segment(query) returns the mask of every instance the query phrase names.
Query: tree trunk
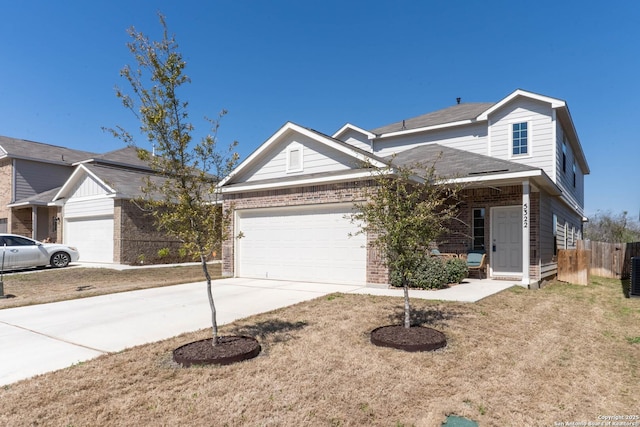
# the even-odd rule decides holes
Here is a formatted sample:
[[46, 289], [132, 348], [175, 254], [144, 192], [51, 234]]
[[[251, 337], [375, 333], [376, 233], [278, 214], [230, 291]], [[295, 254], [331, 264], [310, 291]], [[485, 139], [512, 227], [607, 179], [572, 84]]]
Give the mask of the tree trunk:
[[201, 253], [200, 255], [203, 272], [205, 276], [207, 285], [207, 292], [209, 303], [211, 310], [212, 332], [212, 345], [216, 346], [218, 342], [218, 329], [216, 317], [216, 310], [212, 293], [212, 286], [210, 274], [209, 274], [205, 256]]
[[409, 328], [411, 327], [410, 320], [410, 313], [409, 290], [408, 281], [405, 277], [405, 279], [403, 279], [404, 297], [404, 326], [405, 328]]

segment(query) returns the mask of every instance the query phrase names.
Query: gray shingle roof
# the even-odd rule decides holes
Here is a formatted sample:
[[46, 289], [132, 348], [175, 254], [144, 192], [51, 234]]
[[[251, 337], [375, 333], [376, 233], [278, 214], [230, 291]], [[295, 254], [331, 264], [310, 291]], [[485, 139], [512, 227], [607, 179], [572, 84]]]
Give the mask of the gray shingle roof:
[[416, 117], [407, 119], [371, 130], [371, 132], [378, 135], [393, 132], [433, 126], [460, 121], [468, 120], [472, 120], [491, 107], [496, 103], [462, 103], [443, 109]]
[[142, 160], [138, 157], [138, 148], [134, 147], [127, 147], [116, 150], [100, 155], [95, 156], [94, 159], [97, 163], [108, 163], [120, 165], [127, 165], [145, 169], [150, 169], [149, 162]]
[[18, 158], [48, 162], [62, 164], [70, 164], [87, 159], [95, 156], [95, 153], [78, 150], [36, 142], [26, 140], [0, 136], [0, 157]]
[[435, 165], [435, 172], [437, 176], [447, 178], [477, 176], [485, 176], [499, 174], [518, 172], [539, 170], [538, 168], [457, 149], [443, 146], [438, 144], [428, 144], [401, 152], [395, 156], [390, 156], [385, 159], [396, 165], [409, 167], [419, 164], [426, 166]]
[[121, 196], [127, 198], [134, 198], [145, 195], [142, 190], [144, 179], [151, 177], [154, 180], [160, 180], [164, 179], [152, 173], [130, 169], [106, 166], [107, 165], [85, 164], [84, 166], [106, 184], [116, 191]]

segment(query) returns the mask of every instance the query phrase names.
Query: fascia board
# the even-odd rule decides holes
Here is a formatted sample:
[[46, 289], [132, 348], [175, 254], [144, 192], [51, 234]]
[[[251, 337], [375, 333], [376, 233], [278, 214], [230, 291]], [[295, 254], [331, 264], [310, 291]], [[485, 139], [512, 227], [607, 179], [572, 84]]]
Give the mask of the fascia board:
[[552, 195], [562, 195], [562, 191], [549, 177], [543, 170], [539, 169], [540, 170], [534, 170], [499, 174], [485, 175], [481, 176], [461, 177], [441, 180], [443, 184], [463, 184], [486, 183], [494, 181], [508, 181], [530, 179], [535, 180], [540, 186], [544, 188]]
[[370, 132], [350, 123], [346, 123], [345, 125], [332, 135], [332, 138], [339, 139], [338, 137], [343, 133], [348, 130], [353, 130], [367, 136], [368, 139], [372, 139], [376, 138], [376, 135]]
[[288, 188], [309, 185], [334, 183], [366, 179], [371, 177], [371, 171], [359, 171], [354, 173], [316, 178], [307, 178], [301, 177], [301, 179], [294, 180], [284, 183], [280, 182], [260, 183], [247, 183], [232, 187], [222, 187], [220, 191], [224, 194], [239, 193], [243, 192], [267, 190], [279, 188]]
[[472, 124], [478, 122], [475, 120], [461, 120], [463, 121], [452, 122], [444, 124], [437, 125], [418, 128], [406, 130], [397, 131], [378, 135], [375, 139], [382, 139], [397, 136], [407, 135], [417, 133], [442, 129], [452, 127], [467, 125]]
[[487, 120], [489, 115], [501, 108], [505, 105], [510, 102], [517, 97], [521, 96], [551, 104], [551, 107], [555, 109], [556, 108], [566, 107], [566, 103], [559, 99], [546, 96], [522, 90], [523, 89], [517, 89], [509, 95], [478, 116], [476, 120]]

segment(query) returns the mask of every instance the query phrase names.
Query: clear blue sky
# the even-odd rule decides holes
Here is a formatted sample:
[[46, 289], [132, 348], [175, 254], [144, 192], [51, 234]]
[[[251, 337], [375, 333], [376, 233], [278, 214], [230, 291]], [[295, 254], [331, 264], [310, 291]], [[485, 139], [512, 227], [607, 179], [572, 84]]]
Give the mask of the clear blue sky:
[[288, 120], [330, 134], [347, 122], [369, 129], [453, 105], [457, 96], [465, 102], [496, 102], [518, 88], [567, 100], [592, 173], [586, 179], [586, 212], [591, 215], [598, 210], [627, 211], [635, 218], [640, 210], [640, 137], [635, 133], [640, 121], [638, 102], [640, 89], [640, 3], [632, 1], [591, 2], [546, 0], [533, 2], [497, 1], [213, 1], [121, 1], [23, 1], [2, 1], [0, 11], [0, 135], [101, 152], [122, 148], [122, 143], [100, 129], [120, 125], [134, 131], [138, 125], [114, 96], [114, 85], [126, 87], [118, 72], [124, 64], [133, 63], [125, 44], [129, 40], [125, 30], [132, 25], [153, 37], [160, 37], [156, 11], [164, 13], [188, 63], [187, 74], [194, 80], [184, 98], [190, 101], [191, 117], [203, 135], [207, 130], [200, 118], [215, 115], [223, 108], [228, 110], [220, 135], [223, 140], [239, 140], [242, 159], [247, 156]]

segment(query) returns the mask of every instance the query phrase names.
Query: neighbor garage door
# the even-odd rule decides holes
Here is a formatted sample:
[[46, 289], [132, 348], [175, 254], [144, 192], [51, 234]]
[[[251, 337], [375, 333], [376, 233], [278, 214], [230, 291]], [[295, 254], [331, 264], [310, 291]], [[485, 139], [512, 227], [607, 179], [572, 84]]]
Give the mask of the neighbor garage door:
[[359, 230], [344, 217], [351, 212], [351, 205], [324, 205], [300, 208], [276, 208], [256, 210], [237, 210], [236, 236], [241, 235], [236, 240], [236, 275], [240, 277], [350, 284], [366, 284], [366, 240], [364, 235], [353, 235]]
[[90, 262], [113, 263], [113, 259], [114, 225], [113, 216], [106, 216], [102, 217], [93, 217], [68, 219], [65, 223], [64, 236], [65, 234], [65, 243], [76, 247], [80, 254], [80, 261], [85, 262]]

